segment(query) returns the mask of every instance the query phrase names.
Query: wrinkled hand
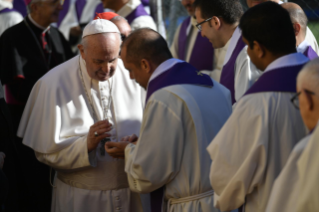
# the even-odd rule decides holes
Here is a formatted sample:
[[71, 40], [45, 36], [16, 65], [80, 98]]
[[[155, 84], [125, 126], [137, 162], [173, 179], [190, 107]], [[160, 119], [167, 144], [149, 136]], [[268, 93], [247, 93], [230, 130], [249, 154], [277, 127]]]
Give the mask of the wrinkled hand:
[[130, 144], [130, 142], [126, 141], [121, 141], [119, 142], [106, 142], [105, 145], [105, 150], [108, 154], [114, 158], [124, 158], [125, 154], [125, 149], [128, 144]]
[[124, 141], [132, 143], [136, 145], [138, 138], [135, 134], [134, 134], [130, 136], [126, 136], [121, 139], [121, 141]]
[[2, 169], [3, 168], [5, 155], [3, 152], [0, 152], [0, 169]]
[[82, 35], [82, 30], [80, 26], [77, 26], [70, 28], [70, 35], [76, 37], [78, 37]]
[[[112, 136], [106, 132], [108, 132], [111, 131], [113, 127], [112, 126], [108, 121], [109, 120], [102, 120], [104, 121], [100, 121], [91, 126], [87, 137], [87, 143], [88, 151], [90, 152], [96, 148], [101, 140], [107, 137], [108, 137]], [[96, 138], [95, 133], [96, 131], [98, 135]]]

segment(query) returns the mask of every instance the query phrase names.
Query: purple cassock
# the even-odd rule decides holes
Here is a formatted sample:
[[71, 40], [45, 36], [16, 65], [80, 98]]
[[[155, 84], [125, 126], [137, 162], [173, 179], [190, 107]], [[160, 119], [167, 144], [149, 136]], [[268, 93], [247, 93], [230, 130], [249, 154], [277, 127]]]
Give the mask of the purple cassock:
[[317, 58], [318, 57], [317, 53], [313, 50], [311, 46], [309, 45], [303, 54], [311, 60]]
[[238, 56], [242, 50], [246, 45], [243, 41], [242, 38], [242, 36], [240, 36], [228, 62], [224, 65], [221, 74], [220, 83], [230, 90], [231, 94], [232, 102], [233, 105], [236, 102], [235, 97], [234, 84], [235, 86], [235, 66], [236, 60]]
[[[213, 81], [208, 75], [200, 73], [197, 69], [188, 63], [182, 62], [175, 65], [168, 70], [161, 74], [151, 81], [149, 83], [147, 91], [146, 102], [145, 106], [149, 98], [153, 93], [162, 88], [174, 85], [188, 84], [209, 87], [213, 87]], [[164, 196], [164, 187], [163, 187], [151, 192], [151, 212], [162, 212], [162, 207]]]
[[[87, 0], [76, 0], [76, 1], [75, 5], [77, 18], [79, 23], [80, 23], [82, 14], [85, 6], [86, 6], [87, 2]], [[58, 20], [58, 27], [59, 27], [67, 14], [68, 14], [70, 5], [70, 0], [65, 0], [63, 5], [63, 9], [60, 12]], [[93, 11], [91, 15], [92, 15], [92, 21], [95, 16], [96, 13], [100, 13], [104, 12], [104, 8], [102, 3], [100, 3], [96, 6], [95, 11]]]
[[260, 78], [258, 80], [245, 94], [246, 95], [263, 92], [288, 92], [295, 93], [296, 91], [296, 83], [298, 74], [301, 70], [305, 63], [293, 66], [283, 67], [267, 71], [266, 73], [262, 74]]
[[[202, 37], [200, 32], [198, 31], [197, 37], [190, 57], [189, 63], [199, 70], [211, 70], [212, 72], [213, 67], [214, 47], [213, 49], [212, 45], [207, 38]], [[188, 37], [187, 34], [187, 29], [190, 23], [191, 19], [191, 17], [189, 17], [185, 20], [184, 20], [181, 26], [179, 35], [178, 46], [178, 58], [182, 60], [186, 60], [187, 49], [186, 49]]]
[[150, 16], [145, 10], [143, 4], [140, 4], [139, 6], [132, 11], [129, 15], [125, 17], [127, 20], [130, 25], [136, 18], [137, 18], [141, 16]]
[[14, 0], [13, 3], [13, 8], [18, 12], [24, 17], [27, 15], [27, 9], [26, 4], [24, 0]]

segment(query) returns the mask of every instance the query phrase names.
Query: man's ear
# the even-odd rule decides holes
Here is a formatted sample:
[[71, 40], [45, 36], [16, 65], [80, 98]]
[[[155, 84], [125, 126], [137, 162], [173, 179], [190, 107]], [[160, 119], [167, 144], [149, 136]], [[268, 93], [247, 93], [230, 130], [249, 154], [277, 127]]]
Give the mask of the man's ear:
[[80, 52], [82, 58], [85, 60], [84, 47], [82, 44], [78, 44], [77, 46]]
[[258, 58], [263, 58], [265, 56], [266, 52], [266, 50], [264, 46], [257, 41], [253, 41], [253, 50], [255, 54]]
[[298, 36], [299, 32], [300, 34], [301, 29], [301, 25], [298, 23], [293, 23], [294, 33], [295, 31], [295, 36]]
[[150, 73], [151, 71], [151, 65], [149, 61], [145, 59], [142, 59], [140, 63], [142, 71], [146, 73]]
[[221, 20], [217, 16], [213, 16], [213, 18], [209, 21], [209, 25], [213, 27], [217, 30], [219, 30], [222, 24]]

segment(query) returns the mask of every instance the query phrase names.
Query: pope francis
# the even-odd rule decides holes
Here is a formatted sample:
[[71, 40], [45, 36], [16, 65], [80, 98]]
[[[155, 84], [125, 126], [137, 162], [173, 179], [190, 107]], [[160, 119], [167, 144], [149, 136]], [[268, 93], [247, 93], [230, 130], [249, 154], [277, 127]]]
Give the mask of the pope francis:
[[18, 136], [23, 137], [23, 143], [33, 149], [38, 160], [54, 168], [57, 172], [53, 185], [53, 194], [51, 212], [65, 211], [70, 212], [96, 212], [105, 211], [109, 212], [120, 211], [126, 212], [143, 211], [139, 195], [130, 191], [122, 159], [114, 159], [105, 152], [103, 144], [107, 141], [116, 142], [126, 135], [139, 132], [142, 118], [142, 99], [141, 90], [134, 81], [130, 80], [128, 72], [124, 68], [122, 61], [118, 58], [121, 40], [118, 28], [110, 21], [100, 19], [90, 22], [84, 29], [82, 42], [78, 47], [81, 54], [55, 68], [42, 77], [35, 85], [28, 100], [18, 131]]

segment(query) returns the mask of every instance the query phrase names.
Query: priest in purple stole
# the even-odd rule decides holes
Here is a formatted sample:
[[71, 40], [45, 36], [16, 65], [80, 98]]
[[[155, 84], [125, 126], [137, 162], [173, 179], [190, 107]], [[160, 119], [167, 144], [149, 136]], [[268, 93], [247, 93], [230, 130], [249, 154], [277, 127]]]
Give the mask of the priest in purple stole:
[[171, 212], [217, 212], [213, 205], [213, 196], [214, 192], [210, 186], [208, 174], [211, 161], [206, 151], [209, 141], [214, 138], [229, 116], [232, 110], [231, 105], [230, 92], [224, 87], [207, 75], [201, 73], [194, 67], [188, 63], [177, 59], [173, 59], [166, 42], [158, 33], [150, 29], [139, 29], [134, 32], [124, 41], [121, 54], [125, 67], [129, 70], [131, 78], [136, 80], [139, 84], [147, 90], [147, 95], [141, 130], [139, 139], [135, 136], [127, 137], [120, 143], [108, 142], [105, 149], [112, 157], [125, 157], [125, 168], [131, 190], [141, 193], [151, 192], [151, 204], [152, 212], [158, 212], [165, 211], [164, 208]]
[[196, 12], [195, 10], [196, 17], [202, 36], [207, 37], [210, 41], [215, 49], [221, 48], [225, 46], [228, 46], [225, 58], [223, 62], [223, 66], [221, 74], [220, 83], [230, 90], [232, 97], [232, 103], [235, 104], [252, 85], [260, 75], [261, 73], [251, 62], [247, 52], [247, 46], [242, 40], [241, 31], [238, 27], [238, 22], [243, 12], [239, 0], [216, 0], [212, 1], [200, 0], [195, 1]]
[[241, 207], [246, 212], [265, 211], [273, 184], [287, 161], [290, 153], [297, 142], [306, 135], [306, 130], [299, 112], [290, 101], [296, 92], [296, 79], [299, 72], [309, 59], [302, 54], [297, 52], [295, 47], [296, 41], [293, 27], [288, 12], [276, 3], [270, 2], [265, 2], [249, 9], [242, 17], [239, 25], [242, 30], [243, 40], [248, 46], [248, 53], [253, 63], [264, 73], [237, 103], [233, 113], [208, 148], [213, 163], [211, 167], [210, 178], [212, 186], [215, 191], [215, 206], [222, 211], [227, 211]]
[[202, 37], [200, 31], [196, 28], [195, 9], [193, 5], [195, 0], [189, 1], [181, 1], [182, 5], [188, 10], [189, 17], [185, 19], [176, 31], [173, 42], [170, 48], [173, 57], [183, 60], [189, 63], [199, 70], [203, 73], [210, 75], [213, 79], [219, 82], [222, 67], [223, 59], [219, 57], [225, 57], [225, 54], [220, 54], [220, 52], [226, 52], [224, 51], [215, 51], [211, 44], [207, 38]]
[[306, 39], [307, 28], [307, 24], [308, 20], [306, 15], [303, 10], [300, 6], [294, 3], [288, 2], [290, 3], [285, 3], [281, 4], [282, 7], [288, 11], [291, 19], [293, 23], [296, 37], [296, 41], [297, 51], [298, 52], [302, 53], [311, 60], [318, 57], [317, 53], [316, 53]]
[[0, 35], [7, 29], [16, 24], [17, 24], [23, 20], [23, 18], [19, 12], [17, 10], [13, 9], [13, 5], [11, 1], [9, 0], [0, 0]]
[[157, 28], [155, 23], [153, 19], [145, 9], [141, 1], [139, 0], [115, 0], [117, 1], [111, 0], [102, 0], [104, 8], [106, 8], [110, 9], [114, 11], [121, 16], [127, 19], [133, 31], [140, 28], [144, 28], [147, 27], [156, 30]]

